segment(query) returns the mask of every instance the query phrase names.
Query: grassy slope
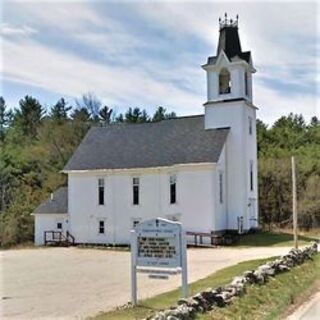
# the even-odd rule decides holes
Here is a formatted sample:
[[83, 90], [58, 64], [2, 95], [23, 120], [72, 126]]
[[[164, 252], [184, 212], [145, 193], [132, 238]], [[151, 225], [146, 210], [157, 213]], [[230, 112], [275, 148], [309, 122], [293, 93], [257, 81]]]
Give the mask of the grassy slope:
[[[180, 290], [175, 290], [162, 294], [152, 298], [141, 301], [139, 307], [122, 310], [108, 312], [100, 315], [94, 318], [96, 320], [121, 320], [142, 319], [148, 315], [162, 309], [170, 307], [176, 303], [180, 296]], [[190, 284], [190, 294], [194, 294], [209, 287], [216, 287], [227, 284], [231, 279], [247, 270], [253, 269], [271, 259], [260, 259], [258, 260], [246, 261], [230, 267], [220, 270], [205, 278]]]
[[[243, 235], [239, 240], [234, 246], [239, 247], [250, 247], [269, 246], [273, 247], [286, 246], [293, 246], [293, 235], [289, 233], [277, 232], [259, 232], [259, 233]], [[304, 245], [314, 240], [319, 239], [319, 235], [299, 235], [299, 244]]]
[[[236, 299], [233, 304], [225, 308], [220, 309], [216, 308], [213, 312], [198, 316], [198, 320], [225, 319], [244, 319], [248, 320], [253, 319], [280, 319], [280, 315], [310, 288], [315, 281], [320, 278], [320, 254], [315, 257], [313, 261], [309, 261], [304, 264], [293, 269], [291, 272], [278, 275], [276, 278], [272, 279], [265, 285], [260, 287], [256, 286], [248, 288], [246, 294], [240, 299]], [[180, 290], [175, 290], [157, 296], [152, 298], [140, 301], [139, 307], [131, 308], [124, 310], [117, 310], [104, 313], [93, 318], [96, 320], [127, 320], [132, 319], [139, 320], [159, 310], [164, 309], [175, 304], [179, 298]], [[234, 276], [239, 275], [246, 270], [253, 269], [271, 259], [265, 259], [248, 261], [220, 270], [206, 278], [190, 284], [190, 293], [194, 294], [208, 287], [217, 287], [228, 283]]]
[[273, 279], [270, 280], [266, 285], [259, 287], [257, 286], [248, 288], [247, 293], [240, 299], [236, 299], [233, 304], [225, 308], [217, 309], [206, 315], [200, 315], [197, 319], [205, 320], [218, 319], [216, 320], [229, 319], [235, 319], [239, 320], [244, 319], [248, 320], [253, 319], [262, 319], [266, 320], [275, 319], [281, 319], [281, 315], [302, 295], [314, 284], [316, 280], [320, 279], [320, 254], [318, 254], [313, 261], [309, 261], [300, 266], [296, 267], [290, 272], [278, 275]]

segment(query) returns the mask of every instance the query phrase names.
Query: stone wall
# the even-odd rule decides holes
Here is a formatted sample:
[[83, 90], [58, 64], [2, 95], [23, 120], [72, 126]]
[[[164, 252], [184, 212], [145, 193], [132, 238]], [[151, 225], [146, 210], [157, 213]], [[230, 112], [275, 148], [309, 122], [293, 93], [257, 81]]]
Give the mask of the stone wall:
[[305, 261], [312, 258], [312, 255], [317, 254], [317, 243], [315, 242], [308, 246], [302, 249], [291, 249], [289, 253], [280, 258], [260, 266], [257, 269], [244, 272], [242, 276], [235, 277], [229, 284], [224, 287], [215, 288], [209, 288], [187, 299], [180, 299], [177, 304], [177, 306], [160, 312], [155, 315], [149, 317], [145, 320], [189, 320], [194, 319], [197, 313], [203, 313], [217, 307], [223, 307], [231, 303], [235, 298], [244, 294], [248, 285], [262, 285], [267, 282], [268, 278], [273, 277], [278, 274], [284, 272], [289, 271], [297, 265], [301, 264]]

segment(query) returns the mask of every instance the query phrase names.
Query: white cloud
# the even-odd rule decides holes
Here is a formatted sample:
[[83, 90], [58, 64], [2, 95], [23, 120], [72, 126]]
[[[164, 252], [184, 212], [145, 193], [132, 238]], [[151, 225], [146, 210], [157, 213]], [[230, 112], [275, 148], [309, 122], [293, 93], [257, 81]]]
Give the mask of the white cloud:
[[171, 109], [175, 106], [181, 106], [177, 111], [182, 114], [193, 113], [199, 104], [199, 97], [179, 89], [170, 84], [157, 81], [147, 77], [142, 71], [132, 68], [114, 67], [87, 61], [76, 56], [54, 51], [29, 40], [17, 43], [6, 40], [4, 42], [4, 51], [5, 61], [2, 72], [7, 77], [14, 81], [22, 82], [33, 85], [62, 94], [75, 97], [89, 91], [94, 92], [107, 103], [116, 104], [122, 103], [124, 105], [142, 104], [146, 106], [150, 105], [154, 106], [156, 100], [159, 105], [167, 106]]
[[[186, 114], [202, 112], [202, 103], [206, 100], [205, 83], [205, 74], [200, 68], [200, 64], [205, 62], [206, 55], [215, 55], [214, 48], [218, 38], [218, 17], [223, 15], [226, 10], [231, 17], [240, 14], [239, 28], [243, 50], [252, 50], [254, 62], [258, 70], [256, 77], [255, 96], [257, 105], [262, 107], [258, 114], [263, 120], [271, 122], [281, 115], [291, 112], [303, 113], [308, 117], [317, 112], [316, 97], [308, 94], [302, 96], [297, 93], [290, 95], [263, 85], [263, 80], [271, 81], [275, 79], [289, 85], [314, 86], [316, 80], [320, 86], [320, 79], [315, 70], [320, 61], [316, 54], [316, 40], [316, 4], [312, 2], [297, 3], [275, 2], [183, 2], [148, 2], [140, 1], [133, 3], [121, 1], [119, 5], [128, 6], [129, 12], [144, 23], [160, 30], [171, 37], [172, 43], [159, 37], [160, 44], [154, 44], [146, 41], [143, 34], [132, 33], [126, 20], [113, 16], [106, 10], [98, 11], [102, 3], [70, 1], [58, 3], [54, 1], [27, 2], [5, 4], [6, 18], [11, 16], [21, 24], [5, 23], [5, 34], [33, 35], [36, 30], [40, 33], [52, 30], [68, 36], [82, 46], [82, 51], [88, 48], [101, 57], [110, 59], [119, 63], [104, 63], [85, 59], [70, 53], [59, 51], [53, 42], [49, 47], [21, 36], [18, 42], [11, 36], [3, 42], [4, 76], [12, 80], [34, 85], [62, 95], [77, 96], [88, 91], [92, 91], [109, 103], [126, 105], [153, 106], [161, 104], [182, 114]], [[195, 36], [205, 43], [209, 51], [203, 53], [203, 60], [196, 62], [193, 53], [185, 52], [178, 62], [156, 60], [151, 54], [140, 59], [136, 52], [143, 51], [149, 46], [173, 46], [175, 40], [184, 40]], [[127, 67], [119, 65], [125, 61]], [[108, 2], [103, 4], [108, 8]]]
[[104, 19], [94, 10], [94, 6], [90, 6], [89, 4], [82, 1], [47, 1], [5, 1], [3, 5], [4, 19], [18, 19], [27, 22], [29, 25], [43, 27], [51, 27], [58, 31], [60, 30], [66, 32], [82, 32], [86, 26], [98, 26], [106, 23]]
[[21, 26], [14, 26], [10, 24], [6, 23], [2, 23], [0, 26], [0, 35], [5, 36], [19, 35], [23, 36], [32, 34], [37, 33], [37, 29], [36, 31], [35, 29], [25, 25]]
[[257, 117], [261, 119], [265, 122], [271, 124], [280, 117], [284, 115], [288, 115], [290, 112], [300, 114], [301, 112], [308, 121], [315, 115], [320, 117], [320, 109], [319, 103], [316, 96], [308, 94], [296, 94], [292, 97], [287, 95], [281, 94], [281, 92], [275, 91], [260, 84], [257, 84], [254, 88], [254, 103], [259, 109], [257, 113]]

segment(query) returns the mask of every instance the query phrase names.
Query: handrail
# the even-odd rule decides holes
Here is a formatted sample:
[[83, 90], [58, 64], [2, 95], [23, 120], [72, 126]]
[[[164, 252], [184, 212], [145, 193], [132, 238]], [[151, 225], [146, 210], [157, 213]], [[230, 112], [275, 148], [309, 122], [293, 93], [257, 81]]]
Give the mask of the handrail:
[[66, 231], [66, 235], [69, 242], [69, 236], [71, 238], [72, 242], [73, 245], [75, 243], [75, 239], [73, 235], [68, 231]]
[[[66, 231], [66, 235], [63, 234], [62, 231], [46, 230], [48, 231], [44, 231], [44, 243], [45, 245], [50, 242], [62, 243], [65, 242], [68, 246], [70, 242], [72, 244], [76, 243], [75, 242], [75, 239], [73, 235], [71, 235], [69, 231]], [[51, 235], [51, 237], [50, 238], [47, 236]]]
[[[210, 240], [210, 244], [214, 246], [218, 244], [229, 244], [234, 241], [233, 236], [229, 234], [215, 234], [211, 233], [199, 232], [187, 231], [186, 234], [188, 236], [193, 236], [194, 238], [194, 245], [196, 246], [201, 245], [205, 245], [203, 242], [203, 238], [209, 238]], [[199, 236], [199, 240], [198, 238]]]

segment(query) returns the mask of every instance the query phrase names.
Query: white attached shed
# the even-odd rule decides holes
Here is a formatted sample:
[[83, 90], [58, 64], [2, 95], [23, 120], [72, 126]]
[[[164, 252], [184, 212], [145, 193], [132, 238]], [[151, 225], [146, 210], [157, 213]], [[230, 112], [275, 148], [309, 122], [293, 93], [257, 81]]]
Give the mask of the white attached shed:
[[60, 232], [65, 235], [68, 228], [68, 187], [60, 187], [57, 191], [53, 193], [49, 199], [36, 208], [33, 214], [35, 217], [35, 233], [34, 231], [35, 238], [34, 240], [36, 245], [45, 245], [45, 232], [51, 231]]

